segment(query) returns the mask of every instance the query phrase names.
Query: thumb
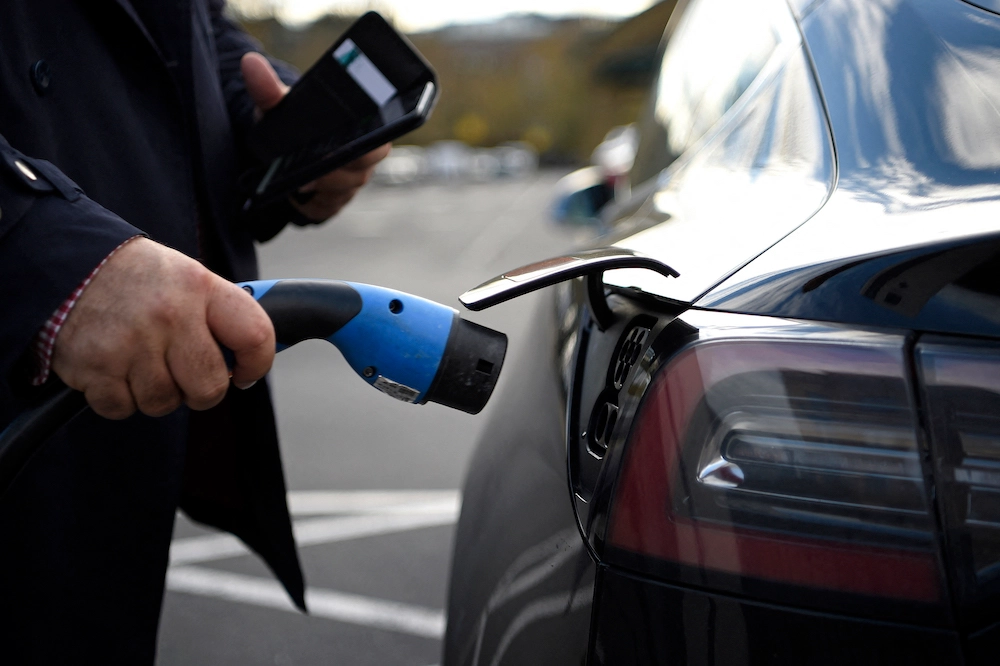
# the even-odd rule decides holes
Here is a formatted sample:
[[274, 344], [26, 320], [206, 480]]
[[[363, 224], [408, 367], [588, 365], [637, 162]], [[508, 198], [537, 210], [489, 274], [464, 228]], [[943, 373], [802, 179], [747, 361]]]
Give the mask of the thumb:
[[250, 52], [244, 55], [241, 61], [241, 69], [247, 90], [258, 109], [262, 112], [266, 112], [275, 106], [284, 96], [289, 88], [282, 82], [269, 62], [262, 54]]

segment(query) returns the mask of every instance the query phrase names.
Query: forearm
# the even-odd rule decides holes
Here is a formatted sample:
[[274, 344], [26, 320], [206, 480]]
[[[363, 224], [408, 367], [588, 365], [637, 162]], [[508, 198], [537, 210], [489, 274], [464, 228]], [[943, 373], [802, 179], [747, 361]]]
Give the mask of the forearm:
[[[209, 0], [209, 5], [217, 52], [220, 65], [220, 77], [225, 98], [231, 119], [239, 140], [243, 140], [254, 122], [254, 102], [248, 92], [241, 71], [240, 64], [243, 56], [249, 52], [265, 53], [262, 45], [255, 40], [225, 15], [225, 0]], [[279, 76], [287, 85], [291, 85], [298, 79], [298, 73], [293, 67], [276, 59], [267, 57]]]
[[17, 410], [15, 397], [21, 388], [30, 387], [33, 368], [31, 350], [36, 337], [52, 314], [106, 256], [124, 241], [142, 232], [88, 198], [67, 178], [52, 165], [20, 154], [0, 136], [0, 294], [0, 310], [3, 314], [3, 324], [0, 328], [0, 423], [8, 422]]
[[124, 241], [103, 259], [56, 309], [38, 332], [33, 343], [33, 351], [35, 367], [31, 373], [31, 384], [39, 387], [47, 381], [51, 373], [52, 356], [57, 338], [66, 320], [85, 290], [115, 253], [130, 241], [141, 236], [135, 236]]

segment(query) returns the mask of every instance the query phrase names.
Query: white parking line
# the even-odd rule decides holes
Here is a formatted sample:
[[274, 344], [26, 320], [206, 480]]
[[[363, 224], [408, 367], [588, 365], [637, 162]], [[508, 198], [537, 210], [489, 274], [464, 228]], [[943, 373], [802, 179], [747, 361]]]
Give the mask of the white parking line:
[[[329, 590], [308, 588], [305, 595], [310, 615], [380, 629], [400, 632], [427, 638], [442, 639], [445, 627], [445, 615], [441, 611], [390, 601], [376, 599]], [[167, 572], [166, 588], [171, 591], [201, 595], [286, 611], [297, 612], [284, 590], [277, 581], [198, 567], [171, 567]]]
[[[460, 507], [460, 494], [456, 491], [302, 491], [289, 493], [289, 508], [294, 516], [324, 516], [293, 521], [293, 531], [298, 546], [317, 545], [456, 523]], [[211, 597], [287, 611], [297, 611], [278, 581], [188, 565], [250, 554], [245, 545], [234, 536], [227, 534], [211, 534], [204, 536], [175, 539], [171, 545], [166, 587], [172, 591]], [[443, 638], [445, 623], [443, 611], [323, 589], [308, 588], [305, 593], [309, 612], [313, 616], [435, 639]]]
[[[457, 491], [316, 491], [289, 493], [289, 506], [293, 515], [354, 514], [298, 520], [292, 524], [298, 546], [315, 545], [443, 525], [453, 524], [458, 518], [460, 497]], [[167, 579], [167, 590], [218, 598], [288, 611], [296, 611], [278, 581], [186, 565], [245, 555], [250, 551], [236, 538], [227, 534], [214, 534], [172, 541]], [[436, 639], [442, 638], [445, 624], [443, 611], [323, 589], [309, 588], [306, 592], [307, 605], [313, 616]]]
[[[297, 544], [303, 546], [329, 543], [443, 525], [454, 524], [458, 515], [458, 502], [454, 500], [439, 501], [435, 500], [424, 504], [414, 503], [404, 507], [383, 506], [380, 512], [369, 515], [359, 515], [318, 518], [295, 521], [293, 530]], [[204, 536], [176, 539], [172, 542], [170, 552], [170, 566], [190, 564], [239, 556], [249, 552], [244, 544], [234, 536], [227, 534], [213, 534]]]
[[288, 493], [289, 510], [293, 516], [342, 514], [347, 513], [361, 514], [380, 513], [406, 513], [433, 512], [447, 510], [458, 512], [460, 503], [460, 492], [455, 490], [442, 490], [438, 491], [293, 491]]

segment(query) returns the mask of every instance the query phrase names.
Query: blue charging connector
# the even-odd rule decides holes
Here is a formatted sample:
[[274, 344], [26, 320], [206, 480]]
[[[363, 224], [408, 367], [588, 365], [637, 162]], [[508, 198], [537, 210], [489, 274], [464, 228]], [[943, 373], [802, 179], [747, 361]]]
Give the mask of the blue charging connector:
[[[239, 285], [252, 295], [270, 317], [275, 328], [278, 352], [306, 339], [324, 339], [337, 347], [357, 374], [369, 384], [396, 399], [419, 404], [433, 402], [474, 414], [485, 406], [497, 382], [506, 351], [506, 335], [460, 318], [454, 309], [417, 296], [377, 286], [329, 280], [285, 279], [246, 282]], [[54, 431], [87, 407], [83, 394], [59, 384], [34, 408], [20, 415], [0, 433], [0, 496], [29, 458]]]
[[288, 279], [247, 282], [239, 285], [255, 297], [274, 322], [279, 351], [305, 339], [324, 339], [338, 348], [354, 371], [366, 382], [390, 396], [410, 403], [439, 402], [472, 413], [480, 412], [496, 382], [506, 349], [506, 337], [502, 334], [463, 320], [453, 308], [410, 294], [378, 286], [341, 281]]

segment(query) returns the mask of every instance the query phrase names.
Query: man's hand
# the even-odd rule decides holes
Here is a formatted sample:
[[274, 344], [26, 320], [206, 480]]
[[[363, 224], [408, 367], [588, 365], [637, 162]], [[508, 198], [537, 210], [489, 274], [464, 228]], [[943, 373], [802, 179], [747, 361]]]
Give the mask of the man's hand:
[[123, 419], [138, 410], [153, 417], [168, 414], [183, 403], [199, 411], [218, 405], [228, 389], [230, 378], [219, 344], [233, 350], [237, 364], [232, 368], [232, 382], [244, 389], [268, 372], [275, 353], [275, 333], [269, 317], [248, 293], [204, 268], [198, 261], [144, 238], [135, 238], [114, 253], [83, 292], [58, 334], [52, 358], [52, 370], [70, 387], [84, 392], [93, 411], [109, 419]]
[[[314, 193], [304, 204], [292, 199], [292, 205], [309, 219], [320, 222], [334, 216], [371, 178], [375, 165], [389, 154], [391, 146], [386, 144], [300, 188], [300, 194]], [[250, 52], [243, 56], [241, 67], [247, 89], [256, 106], [256, 110], [259, 116], [274, 107], [284, 96], [288, 90], [265, 57], [258, 53]]]

